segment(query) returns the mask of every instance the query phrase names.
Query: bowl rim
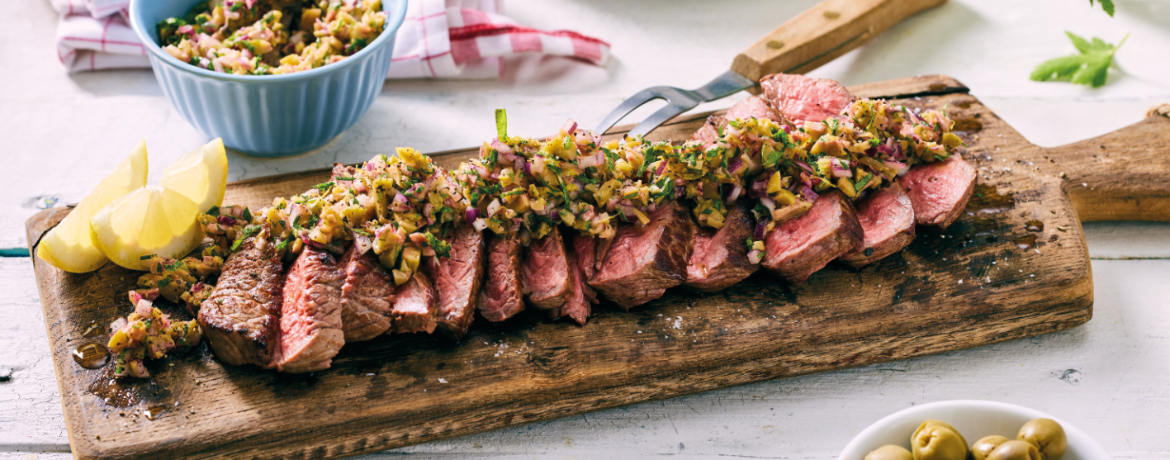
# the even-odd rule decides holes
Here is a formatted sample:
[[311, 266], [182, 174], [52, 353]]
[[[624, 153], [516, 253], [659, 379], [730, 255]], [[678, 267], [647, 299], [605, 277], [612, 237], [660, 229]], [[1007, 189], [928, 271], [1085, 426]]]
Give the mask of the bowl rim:
[[[855, 436], [842, 450], [837, 460], [859, 460], [865, 453], [861, 449], [866, 448], [863, 444], [897, 420], [921, 412], [927, 412], [935, 409], [958, 408], [985, 408], [1001, 412], [1023, 414], [1030, 418], [1049, 418], [1054, 420], [1062, 426], [1070, 440], [1076, 440], [1078, 447], [1084, 448], [1084, 459], [1105, 460], [1112, 458], [1110, 454], [1099, 444], [1080, 429], [1061, 419], [1035, 409], [1003, 402], [986, 400], [946, 400], [912, 406], [898, 411], [884, 417], [868, 426]], [[856, 455], [861, 452], [861, 456]]]
[[[405, 19], [408, 0], [383, 0], [383, 11], [391, 13], [383, 32], [368, 46], [356, 53], [338, 62], [313, 69], [280, 75], [242, 75], [219, 73], [180, 61], [164, 51], [149, 34], [146, 27], [139, 22], [139, 9], [142, 2], [159, 0], [130, 0], [129, 9], [129, 17], [132, 28], [146, 50], [167, 65], [201, 76], [222, 80], [243, 83], [286, 82], [309, 79], [353, 65], [367, 55], [379, 51], [398, 31]], [[387, 1], [395, 2], [396, 6], [393, 10], [386, 10]]]

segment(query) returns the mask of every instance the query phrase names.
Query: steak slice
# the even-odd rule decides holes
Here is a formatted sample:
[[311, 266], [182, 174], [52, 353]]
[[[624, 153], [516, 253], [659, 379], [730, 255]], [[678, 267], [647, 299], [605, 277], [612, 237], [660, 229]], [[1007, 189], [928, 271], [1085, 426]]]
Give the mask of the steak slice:
[[863, 231], [863, 243], [849, 253], [841, 257], [842, 261], [855, 268], [859, 268], [888, 256], [902, 249], [911, 243], [915, 236], [915, 213], [910, 200], [900, 185], [896, 183], [872, 193], [861, 201], [856, 208], [858, 221]]
[[734, 104], [728, 111], [725, 116], [715, 115], [708, 117], [704, 125], [692, 135], [691, 140], [701, 141], [706, 147], [718, 140], [720, 130], [727, 126], [727, 121], [734, 119], [747, 119], [753, 117], [759, 119], [768, 119], [781, 124], [791, 124], [785, 117], [775, 110], [763, 99], [757, 96], [751, 96]]
[[483, 280], [485, 261], [485, 247], [483, 235], [467, 224], [454, 229], [449, 240], [451, 249], [448, 257], [434, 257], [428, 258], [426, 267], [435, 287], [438, 298], [437, 326], [443, 333], [452, 338], [458, 340], [468, 331], [473, 319]]
[[559, 231], [555, 225], [545, 237], [531, 242], [525, 250], [521, 268], [523, 291], [532, 305], [541, 309], [558, 309], [573, 293], [573, 284], [568, 255]]
[[733, 205], [722, 227], [718, 230], [696, 226], [693, 253], [688, 262], [686, 286], [705, 292], [715, 292], [731, 286], [746, 278], [759, 269], [759, 265], [750, 263], [747, 257], [747, 249], [746, 240], [752, 236], [755, 223], [743, 200]]
[[790, 124], [783, 115], [778, 112], [766, 101], [760, 97], [753, 95], [738, 102], [731, 107], [726, 114], [726, 120], [757, 118], [755, 119], [768, 119], [781, 124]]
[[391, 311], [393, 322], [392, 332], [399, 333], [413, 333], [424, 332], [429, 334], [433, 332], [437, 325], [438, 301], [436, 292], [429, 277], [421, 271], [416, 271], [407, 282], [397, 287], [395, 302]]
[[345, 343], [342, 322], [341, 291], [346, 279], [344, 268], [332, 254], [306, 247], [289, 270], [284, 287], [280, 323], [280, 338], [273, 364], [280, 372], [298, 373], [311, 372], [329, 368], [332, 359]]
[[572, 250], [575, 261], [581, 270], [585, 280], [591, 279], [595, 273], [598, 267], [597, 260], [598, 239], [584, 233], [576, 232], [571, 240]]
[[766, 76], [760, 80], [764, 99], [774, 109], [793, 122], [819, 122], [840, 114], [852, 102], [857, 98], [843, 86], [834, 80], [808, 77], [802, 75], [784, 74], [780, 73]]
[[485, 319], [495, 322], [503, 321], [523, 310], [522, 292], [520, 266], [521, 262], [520, 254], [522, 246], [519, 237], [515, 236], [502, 237], [492, 234], [488, 239], [486, 284], [479, 298], [478, 308]]
[[282, 302], [281, 291], [284, 284], [283, 266], [271, 243], [267, 239], [269, 231], [265, 228], [259, 235], [245, 239], [237, 252], [232, 253], [225, 263], [217, 284], [208, 299], [204, 301], [197, 315], [198, 323], [204, 332], [213, 351], [220, 360], [234, 365], [251, 364], [268, 367], [272, 362], [279, 336], [279, 318]]
[[649, 221], [645, 226], [625, 225], [618, 229], [602, 266], [589, 281], [590, 285], [605, 297], [627, 310], [633, 307], [661, 297], [668, 288], [680, 285], [687, 279], [687, 263], [691, 256], [694, 228], [688, 212], [674, 201], [660, 207], [649, 216]]
[[372, 251], [360, 252], [355, 243], [343, 258], [345, 280], [341, 292], [341, 310], [342, 327], [345, 342], [353, 342], [369, 340], [386, 332], [392, 325], [391, 310], [395, 300], [395, 286], [391, 277], [381, 265]]
[[[591, 304], [597, 302], [595, 292], [585, 283], [586, 273], [594, 270], [592, 260], [581, 260], [575, 246], [573, 251], [568, 251], [567, 255], [572, 284], [572, 293], [558, 309], [554, 310], [554, 317], [562, 317], [566, 316], [574, 320], [580, 325], [584, 325], [591, 313]], [[589, 257], [594, 254], [590, 247]], [[587, 235], [583, 237], [592, 241]], [[578, 235], [575, 239], [582, 236]]]
[[719, 137], [720, 128], [726, 125], [726, 118], [719, 115], [711, 115], [706, 120], [703, 126], [692, 135], [691, 140], [700, 141], [706, 146], [713, 144]]
[[820, 196], [809, 210], [801, 216], [781, 223], [765, 236], [766, 255], [761, 264], [791, 284], [802, 283], [813, 273], [821, 269], [831, 261], [849, 252], [862, 243], [863, 234], [855, 212], [847, 197], [839, 191], [834, 190]]
[[978, 171], [956, 154], [951, 156], [948, 160], [919, 165], [910, 169], [901, 180], [902, 185], [912, 204], [917, 224], [933, 226], [944, 230], [959, 217], [973, 193]]

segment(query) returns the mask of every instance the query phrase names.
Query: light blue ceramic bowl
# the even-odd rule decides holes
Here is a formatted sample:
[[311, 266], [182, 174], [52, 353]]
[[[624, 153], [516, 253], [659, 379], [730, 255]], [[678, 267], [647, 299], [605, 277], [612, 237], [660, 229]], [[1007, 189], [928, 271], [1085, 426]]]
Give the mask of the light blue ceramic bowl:
[[385, 31], [366, 48], [340, 62], [315, 69], [285, 75], [247, 76], [223, 74], [181, 62], [159, 48], [155, 24], [167, 18], [184, 16], [199, 0], [131, 0], [129, 12], [132, 26], [139, 38], [145, 45], [155, 76], [172, 105], [187, 120], [206, 135], [222, 138], [226, 146], [252, 155], [274, 157], [301, 153], [324, 145], [355, 123], [369, 108], [380, 89], [391, 62], [395, 36], [405, 17], [408, 0], [382, 0], [387, 16]]

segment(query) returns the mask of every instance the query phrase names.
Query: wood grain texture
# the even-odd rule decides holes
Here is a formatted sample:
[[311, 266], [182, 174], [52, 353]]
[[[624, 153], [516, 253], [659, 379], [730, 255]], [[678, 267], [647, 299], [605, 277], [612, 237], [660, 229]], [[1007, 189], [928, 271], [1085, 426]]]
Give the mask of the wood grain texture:
[[[1093, 289], [1087, 250], [1066, 181], [1031, 167], [990, 162], [986, 153], [997, 150], [996, 158], [1027, 158], [1040, 152], [970, 95], [960, 92], [900, 100], [909, 107], [947, 108], [964, 132], [969, 157], [979, 168], [984, 197], [1010, 196], [1014, 204], [993, 209], [978, 199], [947, 232], [924, 231], [906, 250], [858, 272], [831, 265], [800, 286], [786, 286], [763, 272], [724, 292], [704, 296], [675, 288], [659, 300], [626, 313], [603, 305], [585, 328], [525, 314], [503, 325], [477, 321], [465, 341], [457, 344], [423, 336], [402, 336], [345, 346], [331, 370], [303, 377], [221, 365], [205, 349], [155, 370], [155, 383], [128, 385], [123, 394], [134, 401], [124, 409], [108, 404], [89, 390], [109, 377], [74, 365], [68, 352], [91, 322], [104, 322], [130, 309], [124, 297], [137, 275], [110, 265], [88, 275], [65, 274], [39, 261], [35, 267], [72, 446], [78, 458], [144, 457], [149, 456], [323, 458], [362, 453], [752, 382], [938, 353], [1066, 329], [1088, 321], [1092, 315]], [[324, 170], [230, 184], [225, 203], [263, 206], [275, 196], [296, 193], [328, 178]], [[920, 77], [916, 83], [893, 81], [888, 96], [930, 93], [933, 86], [962, 86], [947, 77]], [[700, 116], [663, 126], [654, 135], [685, 139], [702, 121]], [[46, 211], [29, 223], [30, 241], [65, 215], [63, 211]], [[435, 154], [440, 164], [449, 165], [473, 154], [473, 150]], [[1170, 130], [1164, 119], [1135, 124], [1141, 129]], [[169, 409], [147, 422], [140, 411], [164, 405]], [[1028, 221], [1044, 222], [1042, 232], [1027, 231]], [[868, 85], [869, 96], [881, 96], [880, 85]]]
[[942, 4], [946, 0], [825, 0], [786, 22], [752, 45], [737, 56], [731, 66], [732, 70], [754, 81], [759, 81], [763, 76], [775, 73], [805, 73], [817, 68], [858, 47], [903, 20], [919, 12]]

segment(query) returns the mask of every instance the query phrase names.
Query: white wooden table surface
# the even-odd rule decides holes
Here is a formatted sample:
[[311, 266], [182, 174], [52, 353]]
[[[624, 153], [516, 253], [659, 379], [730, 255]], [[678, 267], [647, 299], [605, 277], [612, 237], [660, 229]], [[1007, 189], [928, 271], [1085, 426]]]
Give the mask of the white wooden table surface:
[[[1105, 223], [1086, 225], [1096, 290], [1095, 318], [1086, 325], [1060, 333], [935, 356], [738, 387], [395, 450], [366, 457], [455, 458], [620, 458], [656, 455], [768, 458], [834, 458], [847, 441], [872, 421], [911, 405], [947, 399], [991, 399], [1029, 406], [1062, 417], [1086, 431], [1119, 458], [1170, 458], [1170, 282], [1170, 223]], [[431, 152], [475, 145], [493, 134], [492, 109], [507, 108], [512, 131], [538, 135], [554, 131], [570, 116], [590, 127], [623, 98], [651, 84], [695, 87], [726, 69], [737, 52], [814, 1], [519, 0], [506, 3], [505, 12], [524, 24], [546, 29], [569, 28], [610, 40], [615, 58], [605, 69], [560, 59], [527, 58], [512, 62], [502, 80], [481, 82], [390, 81], [368, 114], [346, 134], [319, 151], [288, 159], [266, 160], [230, 154], [232, 180], [319, 168], [336, 161], [357, 162], [404, 144]], [[906, 22], [814, 74], [852, 84], [931, 73], [946, 73], [967, 84], [982, 101], [1037, 145], [1053, 146], [1099, 135], [1140, 120], [1148, 107], [1170, 101], [1170, 1], [1117, 0], [1117, 17], [1112, 19], [1083, 0], [956, 0]], [[76, 202], [142, 138], [146, 138], [156, 172], [182, 152], [208, 141], [170, 108], [149, 70], [66, 75], [55, 57], [53, 35], [57, 17], [45, 0], [10, 0], [0, 28], [0, 248], [24, 247], [24, 220], [46, 203]], [[0, 458], [65, 458], [69, 450], [31, 263], [26, 257], [0, 259]], [[1042, 60], [1073, 52], [1063, 30], [1116, 42], [1129, 32], [1130, 39], [1118, 53], [1109, 85], [1100, 89], [1027, 81], [1031, 69]], [[725, 108], [738, 98], [733, 97], [699, 109]]]

